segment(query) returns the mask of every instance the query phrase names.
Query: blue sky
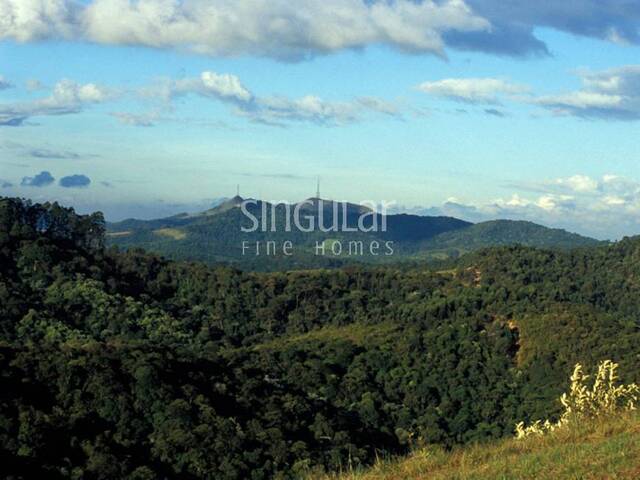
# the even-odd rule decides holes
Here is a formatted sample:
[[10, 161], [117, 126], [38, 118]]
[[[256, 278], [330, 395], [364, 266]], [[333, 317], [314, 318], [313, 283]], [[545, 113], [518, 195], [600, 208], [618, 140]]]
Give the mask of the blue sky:
[[[640, 8], [621, 1], [577, 1], [564, 8], [513, 1], [513, 11], [503, 12], [497, 0], [421, 2], [340, 0], [292, 2], [256, 0], [242, 2], [191, 0], [0, 0], [0, 195], [62, 201], [84, 212], [101, 208], [112, 221], [132, 216], [146, 218], [205, 208], [216, 198], [233, 195], [238, 183], [243, 196], [295, 201], [313, 195], [317, 175], [322, 179], [322, 196], [353, 201], [395, 201], [400, 209], [419, 213], [450, 214], [477, 221], [493, 218], [522, 218], [608, 239], [640, 233], [640, 151], [638, 144], [640, 109]], [[207, 14], [236, 19], [212, 27]]]

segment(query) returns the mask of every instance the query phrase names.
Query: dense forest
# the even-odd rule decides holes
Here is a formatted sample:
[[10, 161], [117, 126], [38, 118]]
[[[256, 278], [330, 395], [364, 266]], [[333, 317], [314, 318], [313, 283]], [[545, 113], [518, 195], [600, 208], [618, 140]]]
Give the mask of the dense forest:
[[261, 273], [168, 260], [139, 250], [105, 248], [105, 222], [100, 214], [81, 216], [66, 207], [0, 198], [0, 463], [5, 479], [241, 479], [300, 478], [314, 471], [331, 471], [371, 462], [379, 455], [405, 452], [424, 443], [448, 446], [511, 435], [515, 421], [552, 417], [572, 366], [578, 361], [590, 366], [607, 357], [620, 363], [622, 381], [640, 381], [640, 240], [627, 238], [615, 244], [557, 251], [520, 246], [492, 247], [461, 257], [453, 268], [441, 272], [426, 265], [409, 268], [351, 265], [337, 270]]

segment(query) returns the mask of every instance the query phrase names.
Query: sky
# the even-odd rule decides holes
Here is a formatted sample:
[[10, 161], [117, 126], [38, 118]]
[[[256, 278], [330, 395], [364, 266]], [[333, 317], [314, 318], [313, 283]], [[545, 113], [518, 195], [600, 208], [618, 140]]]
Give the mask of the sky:
[[395, 202], [396, 210], [435, 215], [451, 215], [473, 221], [501, 218], [523, 219], [607, 240], [640, 233], [640, 3], [623, 0], [576, 0], [569, 2], [532, 2], [528, 0], [296, 0], [0, 0], [0, 196], [19, 196], [39, 201], [56, 200], [83, 213], [101, 209], [109, 220], [155, 217], [207, 209], [215, 199], [234, 195], [239, 184], [241, 196], [276, 201], [299, 201], [314, 194], [320, 176], [322, 197], [355, 202]]

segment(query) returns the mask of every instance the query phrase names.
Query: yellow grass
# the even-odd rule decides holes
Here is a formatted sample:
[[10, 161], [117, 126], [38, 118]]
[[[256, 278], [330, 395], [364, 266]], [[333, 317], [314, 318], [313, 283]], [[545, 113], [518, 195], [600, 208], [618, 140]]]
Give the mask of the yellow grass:
[[615, 417], [602, 417], [573, 428], [563, 428], [543, 436], [529, 437], [521, 440], [509, 439], [488, 444], [463, 447], [450, 452], [435, 448], [421, 450], [406, 458], [379, 462], [368, 470], [348, 472], [332, 476], [322, 475], [310, 475], [307, 480], [474, 480], [547, 479], [551, 480], [606, 479], [640, 479], [640, 417], [635, 412], [624, 412]]

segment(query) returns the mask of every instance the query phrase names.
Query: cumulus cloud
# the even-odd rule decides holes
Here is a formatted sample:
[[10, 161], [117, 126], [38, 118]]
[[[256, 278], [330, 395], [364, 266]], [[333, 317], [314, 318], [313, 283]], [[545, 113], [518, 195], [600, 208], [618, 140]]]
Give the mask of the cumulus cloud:
[[591, 177], [584, 175], [577, 174], [567, 178], [556, 179], [554, 183], [560, 186], [564, 186], [573, 191], [583, 193], [594, 192], [598, 190], [599, 186], [599, 182]]
[[253, 96], [242, 84], [237, 76], [228, 74], [218, 74], [214, 72], [206, 71], [201, 74], [200, 81], [202, 85], [202, 94], [211, 94], [220, 98], [231, 99], [241, 102], [250, 102]]
[[500, 96], [505, 95], [509, 95], [520, 94], [527, 91], [528, 87], [524, 85], [515, 84], [505, 80], [493, 78], [449, 78], [436, 81], [428, 81], [421, 84], [417, 88], [423, 92], [461, 102], [476, 104], [496, 104], [500, 103]]
[[568, 229], [584, 234], [604, 239], [615, 239], [627, 235], [636, 235], [640, 228], [640, 182], [633, 179], [615, 175], [605, 175], [597, 179], [580, 173], [569, 177], [552, 179], [529, 186], [510, 186], [521, 190], [506, 197], [483, 203], [468, 203], [452, 198], [439, 206], [426, 209], [412, 209], [414, 213], [433, 215], [449, 215], [475, 222], [497, 219], [527, 220], [545, 225]]
[[504, 211], [510, 210], [517, 211], [524, 208], [534, 207], [550, 213], [559, 213], [575, 209], [576, 205], [574, 196], [568, 195], [561, 195], [548, 193], [531, 200], [519, 196], [515, 193], [510, 199], [496, 199], [492, 205]]
[[84, 188], [88, 187], [91, 183], [90, 178], [84, 175], [80, 174], [75, 174], [68, 176], [62, 177], [59, 181], [59, 186], [66, 188]]
[[549, 54], [548, 47], [533, 34], [538, 26], [621, 44], [640, 44], [640, 7], [637, 2], [626, 0], [575, 0], [568, 2], [517, 0], [393, 0], [299, 0], [295, 2], [278, 0], [0, 0], [0, 37], [23, 42], [47, 39], [64, 39], [114, 45], [138, 45], [156, 48], [183, 49], [202, 54], [216, 56], [256, 55], [288, 60], [298, 60], [346, 49], [360, 49], [376, 43], [411, 52], [443, 54], [446, 47], [482, 51], [495, 54], [520, 56]]
[[463, 0], [422, 1], [400, 0], [392, 1], [334, 0], [330, 2], [322, 0], [243, 0], [96, 0], [81, 2], [70, 0], [0, 0], [0, 37], [24, 42], [46, 39], [70, 39], [116, 45], [141, 45], [156, 48], [186, 49], [198, 53], [217, 56], [231, 56], [247, 54], [290, 60], [296, 60], [344, 49], [358, 49], [374, 44], [384, 44], [407, 51], [442, 54], [444, 49], [443, 34], [450, 31], [484, 31], [490, 28], [490, 22], [474, 14]]
[[80, 13], [79, 4], [71, 0], [0, 0], [0, 38], [7, 38], [22, 42], [52, 38], [77, 38], [79, 33]]
[[640, 65], [629, 65], [597, 72], [585, 71], [576, 72], [582, 82], [582, 89], [560, 94], [540, 96], [533, 99], [533, 103], [544, 107], [560, 115], [570, 115], [594, 119], [640, 120]]
[[79, 84], [73, 81], [65, 79], [57, 83], [49, 96], [28, 102], [8, 104], [0, 104], [0, 126], [22, 126], [28, 119], [33, 117], [67, 115], [81, 112], [85, 106], [104, 102], [113, 96], [113, 92], [105, 87], [91, 83], [87, 84]]
[[581, 174], [577, 174], [567, 177], [552, 179], [540, 182], [532, 182], [507, 185], [507, 188], [512, 187], [523, 191], [527, 191], [541, 194], [564, 195], [586, 198], [590, 198], [603, 197], [611, 195], [627, 195], [631, 193], [635, 194], [640, 184], [633, 180], [616, 175], [609, 174], [604, 175], [600, 178], [594, 178], [590, 176]]
[[[142, 93], [149, 96], [154, 96], [170, 101], [174, 98], [191, 94], [225, 103], [233, 107], [234, 113], [255, 122], [282, 126], [292, 122], [306, 122], [324, 125], [335, 125], [353, 122], [361, 118], [364, 113], [376, 113], [394, 116], [400, 116], [399, 108], [390, 102], [373, 97], [362, 97], [349, 101], [328, 101], [314, 95], [309, 95], [294, 99], [283, 96], [257, 96], [246, 87], [237, 76], [229, 74], [220, 74], [206, 70], [197, 77], [191, 77], [178, 80], [165, 80], [156, 86], [144, 89]], [[132, 121], [129, 115], [119, 114], [120, 119], [128, 122]]]
[[38, 174], [32, 177], [23, 177], [21, 182], [21, 186], [34, 187], [43, 187], [51, 185], [55, 180], [51, 173], [47, 171], [43, 171]]
[[220, 74], [210, 71], [205, 71], [196, 77], [189, 77], [176, 80], [164, 80], [159, 84], [148, 88], [142, 89], [142, 93], [151, 96], [161, 97], [167, 100], [190, 94], [195, 94], [205, 97], [212, 98], [228, 102], [245, 103], [250, 103], [254, 98], [253, 94], [245, 87], [237, 76], [230, 74]]

